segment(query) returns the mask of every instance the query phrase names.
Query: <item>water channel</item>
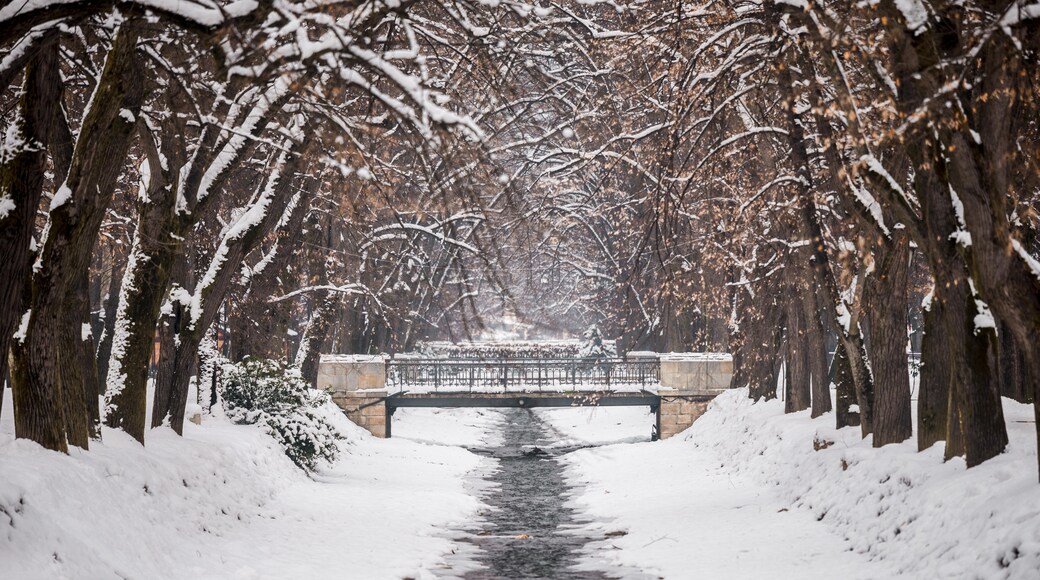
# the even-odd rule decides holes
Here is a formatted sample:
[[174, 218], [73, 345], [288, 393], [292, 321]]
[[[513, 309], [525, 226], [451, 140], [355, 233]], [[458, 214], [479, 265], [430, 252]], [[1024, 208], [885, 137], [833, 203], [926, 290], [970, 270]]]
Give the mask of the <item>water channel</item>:
[[563, 469], [556, 458], [574, 448], [550, 448], [554, 434], [527, 409], [508, 409], [503, 412], [503, 445], [492, 449], [473, 449], [478, 453], [490, 455], [498, 460], [498, 470], [487, 479], [496, 486], [484, 500], [493, 508], [487, 516], [484, 531], [469, 540], [479, 548], [478, 561], [485, 567], [465, 575], [466, 580], [539, 579], [566, 580], [601, 580], [609, 577], [600, 573], [572, 569], [584, 546], [595, 538], [584, 537], [574, 531], [577, 526], [576, 515], [565, 503], [569, 488], [563, 477]]

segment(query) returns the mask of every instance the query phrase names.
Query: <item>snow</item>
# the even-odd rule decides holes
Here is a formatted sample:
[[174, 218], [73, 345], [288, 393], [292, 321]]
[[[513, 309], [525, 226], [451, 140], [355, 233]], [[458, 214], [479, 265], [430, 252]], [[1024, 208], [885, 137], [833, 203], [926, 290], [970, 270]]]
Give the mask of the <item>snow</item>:
[[1011, 243], [1015, 251], [1026, 264], [1035, 277], [1040, 281], [1040, 262], [1029, 253], [1021, 244], [1017, 239], [1012, 239]]
[[3, 194], [5, 195], [0, 196], [0, 219], [6, 218], [12, 210], [16, 209], [16, 205], [9, 195]]
[[[969, 471], [960, 458], [944, 463], [942, 444], [918, 454], [914, 441], [873, 449], [856, 428], [834, 429], [832, 414], [811, 420], [808, 411], [784, 415], [782, 401], [751, 403], [744, 388], [721, 394], [692, 428], [667, 441], [647, 442], [653, 417], [646, 408], [590, 407], [533, 410], [560, 435], [556, 446], [587, 447], [560, 457], [574, 490], [568, 500], [582, 518], [581, 532], [600, 539], [587, 545], [579, 566], [622, 577], [709, 578], [909, 578], [1036, 580], [1040, 564], [1040, 514], [1032, 408], [1010, 401], [1003, 402], [1010, 440], [1007, 452]], [[390, 441], [373, 438], [330, 407], [326, 410], [344, 435], [340, 458], [308, 477], [259, 428], [234, 425], [208, 414], [200, 425], [186, 423], [184, 438], [165, 428], [150, 431], [146, 448], [119, 431], [104, 429], [104, 442], [92, 442], [90, 451], [50, 452], [13, 436], [10, 389], [6, 389], [0, 424], [0, 554], [5, 578], [270, 578], [431, 578], [460, 573], [473, 567], [474, 547], [454, 539], [477, 527], [483, 511], [481, 479], [496, 463], [460, 447], [495, 447], [503, 417], [498, 411], [479, 409], [397, 409]]]
[[104, 442], [92, 442], [88, 453], [74, 448], [68, 455], [47, 451], [28, 441], [13, 439], [10, 389], [6, 389], [0, 432], [0, 554], [2, 577], [24, 580], [61, 578], [264, 579], [349, 577], [371, 579], [429, 578], [449, 567], [460, 547], [443, 531], [464, 528], [483, 506], [467, 487], [471, 478], [486, 471], [491, 461], [462, 449], [399, 439], [382, 440], [371, 437], [335, 412], [345, 436], [340, 459], [310, 477], [295, 468], [270, 438], [254, 427], [235, 425], [207, 416], [200, 427], [187, 422], [183, 439], [166, 428], [149, 431], [147, 448], [116, 430], [104, 429]]
[[68, 202], [71, 197], [72, 193], [71, 189], [67, 185], [63, 183], [54, 195], [49, 206], [49, 210], [53, 211]]
[[32, 310], [30, 309], [24, 312], [21, 318], [17, 330], [12, 337], [20, 343], [23, 343], [27, 336], [28, 328], [31, 318]]
[[927, 10], [921, 0], [895, 0], [895, 4], [897, 8], [903, 15], [908, 29], [915, 32], [915, 34], [919, 33], [923, 30], [922, 28], [927, 21], [928, 15]]
[[393, 438], [410, 440], [443, 445], [470, 447], [494, 447], [500, 445], [502, 441], [498, 434], [503, 418], [500, 412], [492, 409], [452, 409], [400, 408], [395, 411], [392, 421]]
[[538, 408], [532, 411], [561, 436], [557, 446], [585, 445], [595, 445], [649, 441], [656, 416], [646, 407], [590, 407], [568, 408]]
[[[853, 578], [1036, 579], [1040, 563], [1040, 496], [1036, 479], [1036, 447], [1031, 407], [1007, 400], [1003, 401], [1011, 442], [1006, 453], [968, 471], [960, 458], [944, 463], [941, 443], [919, 454], [914, 440], [873, 450], [870, 439], [860, 439], [858, 427], [834, 430], [832, 414], [811, 420], [809, 411], [784, 415], [782, 401], [752, 404], [745, 389], [735, 389], [716, 398], [708, 412], [686, 432], [666, 441], [581, 450], [564, 457], [570, 482], [586, 486], [571, 501], [594, 521], [586, 526], [589, 533], [628, 532], [595, 544], [583, 560], [583, 568], [639, 567], [667, 578], [686, 578], [692, 568], [703, 578], [761, 578], [765, 569], [775, 578]], [[814, 440], [830, 445], [814, 452]]]

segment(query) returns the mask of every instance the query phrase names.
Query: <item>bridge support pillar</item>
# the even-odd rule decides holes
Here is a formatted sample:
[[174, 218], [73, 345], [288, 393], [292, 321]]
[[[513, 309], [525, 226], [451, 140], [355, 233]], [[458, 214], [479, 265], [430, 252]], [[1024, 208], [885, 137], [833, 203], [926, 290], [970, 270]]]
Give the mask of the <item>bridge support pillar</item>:
[[386, 404], [386, 365], [382, 356], [358, 355], [332, 355], [323, 356], [319, 364], [317, 387], [329, 391], [333, 400], [345, 413], [351, 421], [378, 437], [383, 438], [390, 436], [390, 420], [388, 408]]
[[658, 425], [658, 434], [660, 439], [665, 439], [675, 435], [690, 427], [706, 410], [709, 403], [703, 394], [690, 391], [681, 391], [673, 389], [663, 388], [659, 390], [660, 402]]
[[[691, 426], [706, 410], [710, 400], [728, 388], [732, 379], [733, 365], [731, 355], [720, 353], [673, 353], [656, 355], [660, 362], [660, 388], [658, 392], [661, 399], [658, 422], [658, 434], [660, 439], [665, 439], [675, 435]], [[638, 353], [639, 357], [653, 356], [653, 353]]]

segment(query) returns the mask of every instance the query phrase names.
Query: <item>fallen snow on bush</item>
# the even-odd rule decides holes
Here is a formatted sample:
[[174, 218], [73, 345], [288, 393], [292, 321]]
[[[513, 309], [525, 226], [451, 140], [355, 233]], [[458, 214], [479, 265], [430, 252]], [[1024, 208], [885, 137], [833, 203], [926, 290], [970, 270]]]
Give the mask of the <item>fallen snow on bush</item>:
[[714, 577], [759, 579], [766, 570], [774, 578], [851, 578], [1040, 579], [1040, 499], [1032, 408], [1005, 399], [1004, 406], [1011, 442], [1006, 453], [969, 470], [961, 459], [943, 463], [941, 444], [919, 454], [913, 441], [873, 450], [870, 439], [861, 440], [858, 428], [833, 429], [833, 415], [811, 420], [807, 412], [784, 415], [781, 401], [753, 404], [743, 389], [718, 396], [707, 413], [682, 435], [664, 442], [581, 450], [565, 458], [572, 483], [588, 484], [573, 500], [599, 522], [588, 526], [600, 533], [626, 532], [599, 543], [585, 566], [603, 568], [594, 558], [605, 558], [610, 564], [648, 567], [668, 578]]
[[257, 426], [237, 425], [207, 417], [201, 426], [186, 424], [183, 439], [168, 429], [150, 430], [145, 448], [116, 430], [104, 430], [104, 443], [93, 443], [89, 452], [73, 449], [69, 455], [46, 451], [32, 442], [13, 439], [8, 397], [0, 427], [0, 577], [16, 579], [212, 579], [359, 578], [370, 579], [431, 578], [457, 547], [441, 530], [464, 527], [482, 506], [465, 488], [466, 478], [488, 462], [462, 449], [371, 437], [337, 413], [327, 414], [345, 436], [337, 462], [320, 465], [311, 478], [295, 467], [270, 436]]

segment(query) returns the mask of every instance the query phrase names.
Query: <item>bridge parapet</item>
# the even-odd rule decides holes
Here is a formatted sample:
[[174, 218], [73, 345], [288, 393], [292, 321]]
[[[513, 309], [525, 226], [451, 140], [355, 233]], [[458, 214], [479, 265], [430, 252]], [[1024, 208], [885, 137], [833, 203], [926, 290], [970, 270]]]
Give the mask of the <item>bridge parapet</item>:
[[351, 421], [365, 429], [377, 437], [388, 437], [390, 424], [386, 400], [386, 363], [384, 357], [368, 355], [322, 355], [319, 365], [317, 387], [330, 392], [333, 400], [345, 413]]
[[649, 352], [628, 353], [629, 358], [657, 359], [660, 363], [660, 386], [657, 391], [660, 397], [658, 434], [661, 439], [668, 438], [690, 427], [706, 410], [711, 399], [730, 387], [733, 370], [732, 356], [725, 353], [673, 353], [661, 354]]

